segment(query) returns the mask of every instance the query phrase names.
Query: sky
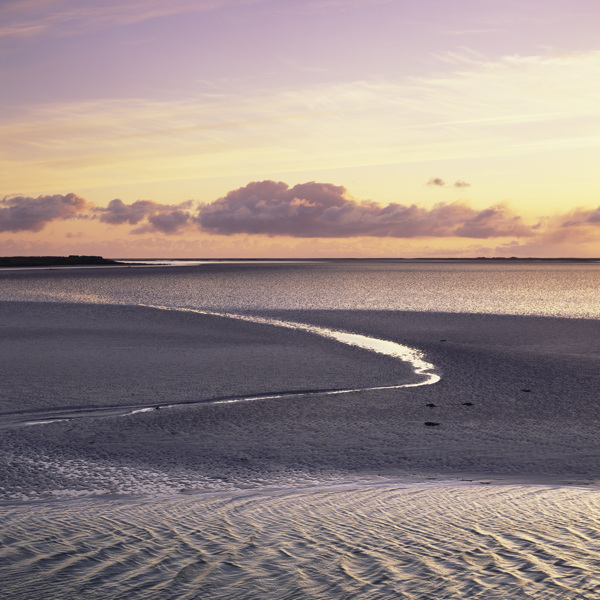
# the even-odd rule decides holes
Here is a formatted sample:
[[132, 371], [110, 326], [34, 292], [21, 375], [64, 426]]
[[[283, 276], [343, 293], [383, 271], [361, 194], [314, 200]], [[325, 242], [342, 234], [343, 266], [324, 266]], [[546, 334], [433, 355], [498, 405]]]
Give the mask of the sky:
[[0, 256], [86, 254], [125, 258], [378, 257], [600, 257], [600, 2], [593, 0], [196, 0], [0, 0]]

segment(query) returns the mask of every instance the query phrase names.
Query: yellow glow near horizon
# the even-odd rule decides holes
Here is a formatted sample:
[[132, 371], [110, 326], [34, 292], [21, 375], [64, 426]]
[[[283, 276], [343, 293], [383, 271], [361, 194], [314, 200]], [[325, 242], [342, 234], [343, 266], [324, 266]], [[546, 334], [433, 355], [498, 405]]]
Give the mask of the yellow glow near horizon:
[[[554, 59], [508, 57], [494, 63], [465, 59], [443, 77], [422, 78], [402, 83], [370, 82], [316, 86], [296, 92], [282, 89], [278, 94], [244, 96], [223, 94], [179, 101], [111, 100], [31, 108], [0, 126], [0, 134], [11, 152], [3, 152], [0, 188], [11, 193], [41, 193], [56, 190], [73, 191], [123, 185], [172, 182], [171, 198], [181, 189], [189, 191], [184, 182], [229, 177], [256, 179], [256, 174], [316, 173], [321, 181], [330, 181], [329, 172], [357, 172], [367, 178], [371, 168], [410, 164], [419, 172], [447, 162], [446, 171], [475, 171], [463, 165], [476, 162], [477, 170], [500, 171], [492, 185], [502, 190], [502, 165], [522, 162], [523, 172], [512, 172], [510, 184], [516, 193], [544, 171], [571, 170], [574, 176], [569, 185], [579, 186], [583, 204], [591, 200], [581, 188], [591, 181], [591, 174], [576, 166], [590, 162], [589, 153], [600, 144], [600, 118], [596, 99], [600, 96], [600, 51]], [[373, 188], [386, 190], [383, 197], [368, 196], [380, 202], [389, 202], [407, 181], [373, 181]], [[555, 182], [548, 186], [544, 198], [527, 199], [534, 204], [557, 206]], [[488, 194], [473, 200], [481, 205], [491, 201]], [[539, 179], [534, 186], [543, 188]]]
[[[0, 73], [5, 75], [0, 123], [0, 196], [78, 193], [98, 208], [119, 197], [127, 204], [144, 199], [174, 206], [188, 200], [207, 204], [255, 180], [285, 181], [289, 186], [313, 180], [345, 187], [354, 199], [387, 205], [395, 203], [427, 209], [460, 201], [479, 211], [507, 203], [529, 227], [539, 225], [537, 239], [498, 239], [481, 242], [468, 238], [322, 240], [306, 247], [334, 255], [346, 253], [366, 255], [417, 253], [530, 252], [600, 254], [593, 225], [586, 222], [564, 232], [541, 232], [548, 222], [562, 228], [561, 216], [581, 208], [591, 213], [600, 203], [596, 159], [600, 145], [600, 54], [592, 24], [598, 5], [583, 0], [566, 12], [541, 14], [531, 2], [491, 9], [462, 0], [432, 15], [425, 4], [413, 7], [384, 2], [292, 3], [277, 7], [278, 19], [271, 17], [276, 5], [268, 0], [223, 0], [198, 3], [180, 0], [166, 8], [153, 1], [139, 11], [139, 3], [94, 2], [83, 8], [71, 0], [35, 4], [39, 11], [32, 18], [27, 4], [18, 0], [0, 10], [6, 24], [0, 31]], [[145, 249], [160, 247], [159, 254], [184, 252], [188, 255], [229, 253], [230, 240], [192, 228], [155, 239], [120, 227], [100, 227], [89, 214], [80, 220], [51, 225], [55, 236], [71, 234], [98, 246], [131, 247], [130, 255], [144, 255]], [[0, 248], [51, 247], [46, 230], [29, 233], [0, 224]], [[248, 250], [286, 255], [306, 252], [303, 239], [248, 237], [244, 242]], [[22, 65], [28, 65], [37, 76], [30, 82]], [[571, 36], [560, 26], [562, 21], [573, 28]], [[444, 180], [445, 185], [426, 185], [432, 179]], [[56, 243], [70, 246], [75, 236]], [[543, 44], [556, 39], [556, 48]]]

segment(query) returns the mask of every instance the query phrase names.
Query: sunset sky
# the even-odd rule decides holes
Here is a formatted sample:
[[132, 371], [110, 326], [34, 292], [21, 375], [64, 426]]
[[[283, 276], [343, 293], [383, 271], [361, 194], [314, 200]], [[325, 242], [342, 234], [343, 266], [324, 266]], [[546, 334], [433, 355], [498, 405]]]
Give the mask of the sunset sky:
[[109, 257], [257, 257], [600, 256], [600, 4], [599, 0], [192, 0], [0, 0], [0, 255], [99, 254]]

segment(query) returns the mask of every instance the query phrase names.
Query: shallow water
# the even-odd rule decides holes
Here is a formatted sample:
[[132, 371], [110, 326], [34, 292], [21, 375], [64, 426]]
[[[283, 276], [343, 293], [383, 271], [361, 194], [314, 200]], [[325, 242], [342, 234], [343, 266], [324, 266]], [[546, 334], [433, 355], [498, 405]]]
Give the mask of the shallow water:
[[585, 599], [597, 598], [600, 592], [600, 493], [591, 490], [541, 487], [429, 485], [396, 486], [371, 484], [287, 493], [242, 494], [152, 502], [94, 501], [1, 509], [7, 522], [1, 534], [0, 578], [7, 598], [28, 600], [60, 598], [97, 599], [231, 599], [378, 598]]
[[99, 269], [25, 270], [0, 272], [0, 300], [23, 300], [125, 304], [133, 305], [144, 304], [233, 311], [270, 311], [284, 309], [404, 310], [413, 311], [528, 315], [580, 318], [600, 318], [600, 264], [494, 263], [404, 263], [344, 261], [338, 262], [214, 264], [193, 266]]

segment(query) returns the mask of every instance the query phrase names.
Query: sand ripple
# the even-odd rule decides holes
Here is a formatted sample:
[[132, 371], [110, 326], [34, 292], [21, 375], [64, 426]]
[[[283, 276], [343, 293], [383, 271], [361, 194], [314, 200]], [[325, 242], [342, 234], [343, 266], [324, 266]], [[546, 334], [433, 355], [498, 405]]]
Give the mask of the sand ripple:
[[158, 502], [76, 502], [66, 505], [32, 505], [1, 509], [5, 522], [0, 547], [0, 574], [7, 596], [14, 599], [61, 598], [217, 599], [248, 598], [282, 599], [327, 598], [403, 598], [407, 599], [444, 598], [506, 599], [522, 598], [593, 599], [600, 595], [600, 493], [591, 490], [568, 488], [494, 486], [412, 486], [370, 485], [281, 493], [193, 497]]

